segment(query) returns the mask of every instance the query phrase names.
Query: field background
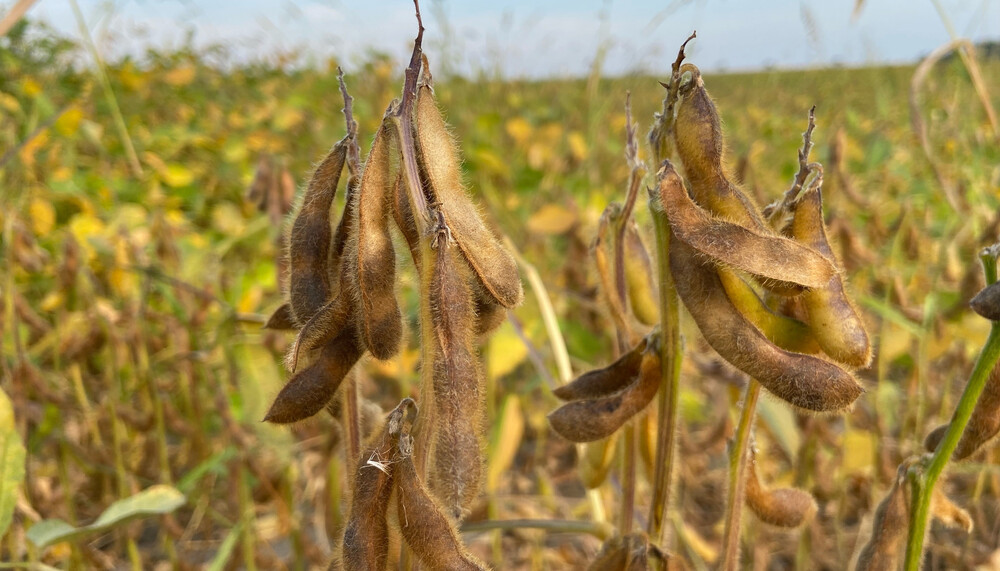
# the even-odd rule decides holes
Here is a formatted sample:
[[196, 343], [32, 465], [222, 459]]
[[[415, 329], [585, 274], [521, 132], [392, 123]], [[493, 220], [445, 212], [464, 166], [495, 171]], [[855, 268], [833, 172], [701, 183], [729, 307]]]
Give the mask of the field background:
[[[15, 428], [27, 451], [26, 475], [11, 527], [0, 543], [0, 569], [48, 564], [60, 568], [306, 569], [323, 563], [343, 522], [339, 426], [326, 414], [286, 429], [259, 422], [287, 375], [280, 364], [291, 334], [264, 332], [261, 323], [281, 302], [281, 241], [292, 192], [344, 131], [334, 60], [319, 70], [269, 64], [234, 66], [214, 50], [150, 53], [142, 64], [125, 58], [94, 71], [84, 66], [85, 48], [23, 21], [0, 42], [0, 171], [2, 386], [12, 403]], [[756, 436], [764, 479], [808, 488], [819, 499], [820, 513], [804, 530], [780, 531], [744, 517], [747, 568], [845, 569], [901, 459], [917, 451], [926, 432], [947, 420], [989, 328], [965, 303], [983, 284], [976, 251], [1000, 238], [1000, 143], [956, 57], [935, 66], [917, 95], [940, 177], [957, 190], [959, 212], [949, 204], [910, 124], [911, 67], [773, 72], [705, 77], [725, 122], [730, 168], [762, 205], [778, 197], [791, 182], [808, 108], [817, 104], [816, 159], [825, 163], [828, 222], [878, 348], [875, 364], [861, 374], [868, 392], [845, 417], [798, 417], [772, 397], [762, 400]], [[631, 90], [634, 116], [645, 134], [664, 94], [655, 77], [605, 78], [597, 65], [589, 78], [561, 81], [437, 78], [436, 93], [462, 145], [468, 182], [491, 219], [541, 274], [577, 373], [610, 362], [614, 327], [597, 300], [596, 279], [587, 250], [603, 207], [625, 195], [624, 97]], [[488, 380], [488, 485], [463, 537], [480, 557], [503, 569], [574, 569], [593, 558], [608, 527], [594, 522], [577, 469], [576, 450], [546, 427], [557, 372], [534, 290], [526, 283], [526, 301], [482, 349]], [[680, 448], [671, 548], [694, 569], [710, 568], [718, 554], [725, 497], [725, 447], [744, 379], [721, 363], [686, 320]], [[994, 450], [952, 468], [944, 489], [974, 517], [972, 535], [933, 525], [928, 569], [1000, 568], [1000, 474]], [[26, 534], [41, 519], [58, 518], [76, 527], [91, 524], [110, 504], [160, 483], [181, 492], [185, 503], [171, 513], [80, 532], [76, 538], [40, 549]], [[360, 374], [362, 394], [387, 410], [415, 390], [418, 374], [415, 277], [404, 256], [401, 289], [409, 309], [409, 348], [391, 362], [364, 361]], [[401, 63], [374, 56], [345, 68], [365, 151], [387, 105], [401, 91]], [[511, 519], [586, 520], [585, 529], [481, 531], [481, 521]], [[994, 107], [1000, 107], [1000, 60], [980, 60]], [[612, 522], [619, 488], [615, 472], [599, 489]], [[275, 171], [274, 182], [247, 194], [262, 163]], [[645, 518], [649, 487], [640, 476], [638, 513]], [[636, 215], [647, 236], [653, 234], [645, 204]]]

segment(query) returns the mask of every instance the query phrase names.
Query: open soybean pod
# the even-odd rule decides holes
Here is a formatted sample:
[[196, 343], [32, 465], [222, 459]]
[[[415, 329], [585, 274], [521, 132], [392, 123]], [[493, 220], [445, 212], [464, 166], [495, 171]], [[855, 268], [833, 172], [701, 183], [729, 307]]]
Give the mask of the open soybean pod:
[[347, 139], [337, 142], [314, 172], [307, 186], [300, 209], [295, 218], [288, 240], [289, 274], [289, 298], [291, 313], [296, 323], [303, 324], [332, 297], [328, 270], [328, 256], [331, 240], [330, 210], [345, 162], [347, 151]]
[[[732, 269], [717, 266], [717, 273], [729, 299], [741, 314], [764, 334], [770, 342], [786, 350], [798, 353], [816, 354], [820, 352], [819, 344], [807, 324], [797, 319], [771, 309], [758, 294], [751, 285]], [[782, 300], [793, 300], [798, 298], [782, 298]]]
[[629, 385], [639, 373], [640, 368], [648, 343], [648, 337], [643, 337], [637, 345], [624, 355], [607, 367], [590, 371], [582, 375], [568, 384], [555, 388], [553, 394], [563, 400], [569, 401], [610, 396], [620, 391]]
[[389, 531], [386, 517], [394, 487], [397, 468], [395, 464], [401, 437], [409, 438], [408, 434], [416, 415], [416, 405], [412, 399], [406, 398], [388, 416], [383, 429], [369, 440], [362, 452], [352, 479], [353, 486], [349, 519], [344, 532], [342, 554], [344, 569], [375, 570], [385, 569], [389, 550]]
[[446, 516], [442, 508], [431, 496], [418, 475], [411, 456], [406, 456], [394, 467], [397, 491], [398, 519], [401, 533], [404, 540], [418, 560], [428, 569], [435, 570], [475, 571], [488, 569], [484, 565], [467, 552], [451, 519]]
[[761, 483], [756, 470], [756, 456], [752, 453], [747, 464], [746, 501], [748, 506], [760, 520], [766, 523], [780, 527], [791, 528], [797, 527], [810, 520], [817, 510], [817, 505], [813, 497], [806, 491], [794, 488], [766, 489]]
[[863, 388], [850, 373], [833, 363], [814, 356], [785, 351], [772, 343], [738, 311], [729, 299], [714, 267], [700, 258], [696, 250], [679, 240], [670, 240], [670, 266], [679, 296], [698, 326], [702, 334], [717, 353], [730, 363], [759, 381], [768, 391], [796, 407], [815, 412], [840, 412], [853, 403], [863, 392]]
[[692, 201], [685, 190], [682, 180], [670, 162], [665, 160], [658, 173], [659, 206], [667, 216], [676, 238], [722, 266], [742, 270], [758, 277], [766, 287], [769, 281], [807, 288], [825, 287], [837, 273], [831, 261], [814, 249], [787, 238], [767, 233], [761, 233], [711, 215]]
[[[851, 367], [866, 367], [870, 364], [872, 356], [871, 342], [859, 312], [845, 291], [843, 277], [839, 271], [832, 275], [824, 286], [805, 291], [802, 295], [810, 328], [825, 353], [833, 359]], [[828, 240], [823, 218], [822, 195], [819, 187], [813, 187], [801, 194], [793, 205], [792, 236], [801, 243], [810, 247], [833, 262], [835, 257]]]
[[677, 151], [692, 189], [695, 201], [700, 205], [720, 217], [758, 232], [767, 232], [769, 228], [757, 207], [747, 195], [726, 177], [723, 164], [724, 141], [719, 114], [706, 89], [698, 67], [686, 63], [680, 69], [680, 83], [674, 131]]
[[393, 161], [399, 150], [394, 126], [386, 119], [377, 133], [366, 161], [358, 192], [356, 218], [357, 222], [356, 242], [348, 244], [348, 251], [354, 266], [352, 273], [357, 282], [356, 291], [359, 299], [360, 325], [367, 347], [377, 359], [389, 359], [398, 352], [402, 336], [402, 321], [400, 309], [395, 295], [396, 269], [395, 253], [389, 229], [389, 216], [397, 177], [393, 172]]
[[[952, 460], [962, 460], [968, 458], [986, 444], [993, 440], [1000, 431], [1000, 362], [991, 371], [979, 399], [976, 404], [957, 446], [952, 455]], [[925, 441], [925, 449], [930, 452], [934, 452], [949, 426], [943, 425], [929, 433]]]
[[459, 249], [449, 244], [447, 227], [439, 220], [436, 229], [436, 240], [425, 251], [430, 252], [430, 259], [425, 261], [430, 271], [428, 286], [431, 325], [429, 335], [422, 343], [430, 344], [430, 362], [423, 366], [430, 367], [434, 406], [434, 428], [430, 459], [430, 486], [453, 520], [460, 522], [479, 493], [483, 474], [482, 443], [483, 379], [473, 345], [474, 307], [468, 266], [463, 259]]
[[433, 201], [439, 203], [446, 223], [465, 258], [484, 287], [503, 307], [512, 308], [522, 303], [523, 293], [515, 260], [486, 226], [478, 210], [466, 192], [462, 177], [458, 148], [434, 100], [431, 86], [426, 83], [420, 86], [416, 106], [416, 138], [419, 162], [425, 175]]
[[651, 402], [659, 387], [660, 369], [659, 336], [655, 336], [647, 346], [643, 354], [637, 377], [621, 392], [609, 396], [572, 401], [564, 405], [549, 415], [549, 421], [554, 430], [565, 438], [574, 442], [590, 442], [608, 437], [647, 406]]

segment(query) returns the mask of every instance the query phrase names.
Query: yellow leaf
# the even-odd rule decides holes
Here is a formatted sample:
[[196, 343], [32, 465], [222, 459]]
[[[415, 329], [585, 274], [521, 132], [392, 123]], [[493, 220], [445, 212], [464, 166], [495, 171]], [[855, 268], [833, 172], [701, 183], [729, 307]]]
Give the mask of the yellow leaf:
[[534, 128], [524, 118], [517, 117], [507, 121], [505, 129], [508, 135], [519, 145], [523, 145], [531, 136]]
[[536, 234], [547, 235], [559, 235], [568, 231], [576, 223], [577, 219], [575, 213], [558, 204], [546, 204], [536, 211], [528, 220], [527, 225], [529, 231]]
[[256, 311], [260, 306], [263, 295], [263, 291], [261, 287], [254, 285], [245, 291], [237, 305], [237, 311], [245, 313], [251, 313]]
[[577, 131], [573, 131], [568, 136], [568, 143], [572, 157], [577, 161], [584, 161], [588, 155], [588, 147], [581, 133]]
[[54, 226], [55, 222], [55, 210], [49, 202], [36, 197], [31, 199], [29, 206], [29, 215], [31, 219], [32, 228], [36, 236], [45, 236], [49, 234]]
[[64, 301], [64, 294], [60, 291], [49, 291], [39, 305], [39, 309], [44, 312], [51, 312], [63, 305]]
[[509, 322], [505, 322], [490, 338], [487, 365], [487, 374], [494, 379], [502, 377], [513, 371], [526, 357], [528, 353], [527, 348], [514, 331]]
[[177, 164], [170, 164], [164, 171], [160, 173], [163, 182], [169, 186], [175, 188], [189, 185], [194, 179], [194, 175], [191, 170], [183, 165]]
[[73, 106], [64, 112], [55, 122], [55, 127], [58, 132], [63, 135], [73, 135], [78, 129], [83, 116], [83, 112], [79, 107]]
[[275, 115], [273, 124], [278, 131], [286, 131], [293, 128], [303, 121], [303, 114], [300, 110], [293, 108], [284, 108]]
[[845, 433], [842, 444], [843, 456], [842, 467], [845, 474], [849, 474], [871, 470], [874, 461], [877, 443], [877, 436], [869, 431], [850, 429]]
[[0, 92], [0, 107], [11, 113], [15, 113], [20, 111], [20, 105], [17, 99], [13, 96], [7, 93]]
[[164, 81], [170, 85], [177, 87], [188, 85], [192, 82], [196, 75], [196, 71], [194, 67], [190, 65], [183, 65], [185, 66], [178, 67], [168, 72], [164, 76]]
[[22, 87], [25, 94], [30, 97], [34, 97], [42, 92], [42, 88], [40, 84], [32, 78], [28, 77], [23, 80]]
[[488, 493], [496, 490], [503, 473], [509, 470], [514, 460], [523, 435], [525, 422], [519, 398], [512, 394], [506, 397], [503, 403], [500, 415], [500, 421], [497, 425], [492, 439], [486, 486]]

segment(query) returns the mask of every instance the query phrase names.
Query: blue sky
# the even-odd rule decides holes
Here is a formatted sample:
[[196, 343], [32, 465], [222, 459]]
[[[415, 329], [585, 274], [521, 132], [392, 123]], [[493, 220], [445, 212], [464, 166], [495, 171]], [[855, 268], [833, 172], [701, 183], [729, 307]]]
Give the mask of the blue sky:
[[[423, 0], [426, 52], [441, 65], [446, 58], [454, 71], [470, 75], [483, 70], [513, 77], [586, 75], [601, 45], [607, 46], [604, 73], [618, 75], [641, 71], [659, 73], [668, 68], [679, 44], [695, 28], [699, 37], [688, 52], [709, 70], [748, 70], [771, 66], [791, 68], [836, 64], [857, 65], [914, 61], [950, 38], [931, 0], [867, 0], [858, 18], [851, 18], [855, 0], [670, 0], [625, 2], [621, 0], [495, 0], [489, 1]], [[372, 49], [390, 54], [398, 63], [407, 59], [415, 29], [411, 0], [77, 0], [104, 53], [142, 53], [147, 44], [163, 47], [182, 45], [190, 32], [196, 45], [222, 43], [230, 47], [234, 57], [243, 61], [295, 50], [307, 61], [321, 62], [335, 54], [349, 63]], [[1000, 0], [939, 0], [959, 35], [974, 38], [1000, 40]], [[79, 36], [69, 0], [40, 0], [29, 13], [73, 37]], [[10, 6], [11, 0], [0, 0], [0, 5]]]

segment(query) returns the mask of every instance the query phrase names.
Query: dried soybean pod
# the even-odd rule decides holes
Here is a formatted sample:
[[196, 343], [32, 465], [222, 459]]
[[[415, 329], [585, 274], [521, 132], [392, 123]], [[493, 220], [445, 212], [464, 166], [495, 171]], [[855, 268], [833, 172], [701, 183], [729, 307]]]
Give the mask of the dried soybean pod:
[[389, 229], [389, 200], [393, 200], [393, 184], [396, 179], [392, 172], [392, 156], [395, 150], [395, 129], [390, 121], [384, 121], [376, 136], [366, 161], [358, 192], [356, 216], [357, 222], [356, 242], [349, 243], [348, 248], [355, 267], [352, 273], [356, 281], [363, 337], [372, 355], [379, 359], [389, 359], [398, 352], [402, 336], [402, 317], [395, 293], [395, 253]]
[[483, 465], [481, 446], [483, 400], [481, 371], [472, 345], [474, 309], [470, 284], [469, 268], [458, 249], [448, 242], [448, 228], [440, 218], [434, 230], [436, 237], [430, 249], [429, 304], [432, 336], [423, 343], [431, 343], [435, 429], [430, 459], [431, 487], [453, 520], [460, 522], [476, 497], [482, 481]]
[[430, 495], [417, 473], [411, 456], [406, 456], [394, 467], [397, 490], [398, 520], [403, 539], [420, 562], [429, 569], [464, 571], [485, 570], [485, 566], [471, 555], [465, 548], [452, 521], [444, 515], [441, 507]]
[[590, 442], [605, 438], [619, 429], [622, 425], [644, 409], [651, 402], [659, 387], [660, 375], [659, 341], [657, 336], [654, 341], [648, 345], [641, 361], [638, 378], [620, 393], [608, 397], [571, 401], [548, 415], [549, 423], [555, 431], [565, 438], [574, 442]]
[[316, 360], [306, 368], [294, 375], [279, 392], [266, 415], [263, 421], [283, 424], [295, 422], [309, 417], [322, 410], [335, 394], [345, 376], [364, 353], [364, 347], [355, 325], [351, 323], [346, 326], [333, 338], [324, 344]]
[[705, 338], [717, 353], [733, 365], [759, 381], [768, 391], [796, 407], [817, 412], [831, 412], [843, 410], [856, 400], [864, 390], [850, 373], [835, 364], [813, 356], [785, 351], [772, 343], [737, 310], [729, 299], [713, 267], [699, 259], [696, 251], [679, 240], [671, 240], [670, 267], [674, 276], [678, 293]]
[[978, 314], [983, 317], [992, 321], [1000, 321], [1000, 282], [995, 282], [978, 293], [970, 302], [970, 307]]
[[396, 468], [395, 461], [401, 434], [411, 426], [416, 413], [416, 407], [412, 399], [406, 398], [388, 416], [383, 429], [369, 440], [360, 457], [354, 475], [349, 519], [343, 536], [343, 564], [346, 569], [369, 570], [385, 569], [389, 550], [389, 531], [386, 517], [394, 486]]
[[757, 207], [748, 196], [727, 178], [723, 165], [724, 141], [720, 119], [717, 110], [706, 89], [698, 67], [686, 63], [680, 69], [681, 78], [674, 130], [677, 151], [692, 189], [695, 201], [716, 215], [761, 233], [768, 232], [769, 228]]
[[[871, 363], [872, 353], [870, 339], [858, 310], [845, 292], [843, 278], [839, 271], [830, 277], [825, 286], [805, 291], [802, 296], [810, 326], [823, 351], [833, 359], [852, 367], [866, 367]], [[828, 240], [823, 219], [821, 190], [817, 185], [802, 193], [793, 205], [792, 236], [800, 242], [810, 247], [832, 261], [835, 257]]]
[[615, 456], [616, 445], [620, 432], [615, 432], [608, 437], [594, 442], [590, 442], [584, 445], [584, 453], [579, 463], [579, 471], [582, 482], [587, 489], [593, 489], [599, 487], [606, 479]]
[[660, 322], [658, 289], [654, 280], [655, 270], [647, 250], [638, 231], [636, 224], [632, 221], [627, 229], [625, 243], [625, 265], [627, 289], [632, 312], [641, 324], [652, 326]]
[[304, 323], [332, 297], [328, 272], [328, 255], [331, 239], [330, 210], [346, 158], [347, 146], [346, 139], [338, 142], [316, 168], [307, 186], [300, 209], [295, 219], [289, 236], [288, 247], [290, 268], [289, 283], [289, 297], [292, 315], [297, 323]]
[[520, 304], [524, 297], [515, 260], [505, 249], [484, 223], [478, 210], [469, 197], [462, 180], [458, 148], [434, 100], [431, 87], [425, 82], [419, 89], [416, 107], [416, 139], [419, 159], [435, 201], [439, 203], [446, 222], [455, 240], [476, 276], [485, 288], [503, 307], [512, 308]]
[[797, 527], [810, 520], [817, 510], [817, 505], [813, 497], [806, 491], [794, 488], [784, 488], [767, 490], [762, 485], [757, 474], [754, 453], [747, 464], [746, 501], [748, 506], [760, 520], [766, 523], [780, 527], [791, 528]]
[[264, 326], [265, 329], [282, 330], [290, 330], [295, 329], [296, 325], [291, 311], [291, 307], [289, 303], [285, 303], [276, 309], [272, 314]]
[[568, 384], [560, 386], [553, 390], [553, 394], [563, 400], [576, 400], [609, 396], [621, 390], [630, 384], [638, 374], [648, 342], [648, 337], [643, 337], [636, 346], [609, 366], [587, 372]]
[[[395, 222], [407, 244], [418, 273], [421, 265], [418, 233], [409, 202], [403, 183], [402, 172], [397, 178], [392, 207], [392, 214]], [[482, 337], [499, 327], [506, 318], [506, 311], [477, 280], [473, 287], [475, 303], [476, 325], [475, 329], [477, 337]]]
[[872, 527], [872, 536], [859, 555], [856, 571], [880, 571], [898, 568], [900, 551], [905, 540], [909, 523], [909, 494], [905, 476], [910, 463], [903, 462], [897, 472], [897, 477], [892, 487], [875, 511]]
[[623, 537], [616, 535], [604, 543], [600, 551], [587, 568], [590, 571], [624, 571], [626, 568], [627, 554], [625, 542]]
[[825, 287], [837, 273], [831, 261], [813, 249], [790, 239], [771, 234], [759, 233], [740, 225], [713, 216], [695, 204], [687, 194], [680, 176], [669, 161], [664, 161], [658, 173], [658, 205], [668, 217], [672, 230], [678, 239], [724, 266], [738, 269], [760, 277], [766, 287], [768, 281], [781, 282], [789, 287], [799, 286], [809, 288]]
[[760, 297], [750, 284], [734, 271], [728, 268], [718, 267], [717, 273], [729, 299], [741, 314], [756, 327], [774, 344], [786, 350], [798, 353], [816, 354], [820, 352], [820, 347], [808, 325], [798, 319], [773, 311]]
[[[997, 364], [991, 371], [979, 399], [976, 404], [957, 446], [952, 455], [953, 460], [962, 460], [971, 456], [986, 444], [993, 440], [1000, 431], [1000, 364]], [[927, 435], [924, 445], [929, 452], [934, 451], [947, 430], [949, 425], [942, 425]]]

